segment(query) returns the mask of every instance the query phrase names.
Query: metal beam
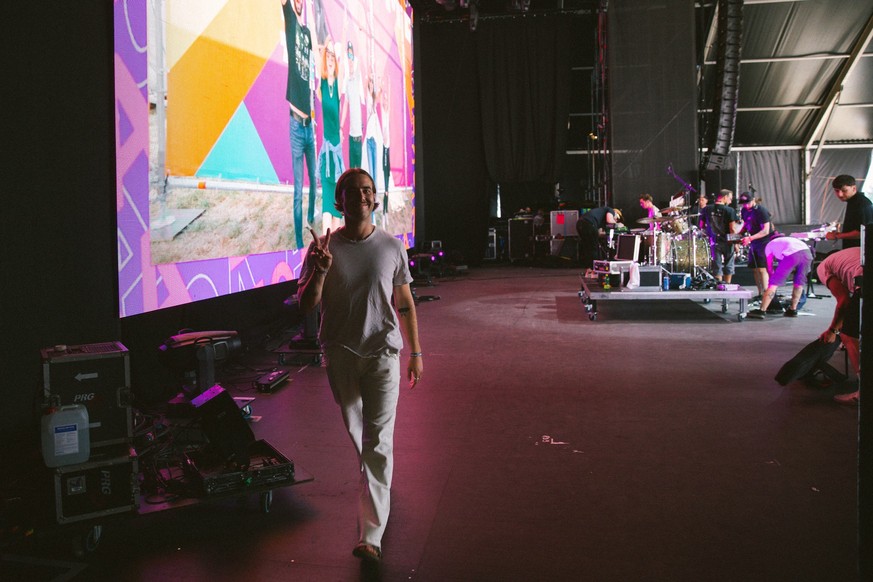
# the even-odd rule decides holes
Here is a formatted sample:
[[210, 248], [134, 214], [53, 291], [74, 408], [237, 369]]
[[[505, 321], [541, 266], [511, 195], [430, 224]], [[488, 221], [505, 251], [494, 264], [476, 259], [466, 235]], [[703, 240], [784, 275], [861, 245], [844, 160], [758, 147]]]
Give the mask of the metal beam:
[[[816, 136], [822, 134], [820, 141], [823, 145], [827, 121], [829, 120], [845, 81], [859, 61], [865, 48], [873, 37], [873, 14], [871, 14], [863, 31], [859, 36], [854, 45], [848, 59], [843, 65], [840, 71], [833, 81], [826, 97], [823, 102], [823, 107], [814, 120], [811, 131], [806, 135], [804, 140], [805, 148], [811, 148]], [[810, 169], [814, 167], [815, 161]]]
[[[718, 16], [718, 4], [716, 3], [713, 11], [712, 20], [710, 21], [703, 51], [704, 61], [704, 65], [708, 64], [705, 57], [716, 40]], [[701, 82], [703, 73], [703, 67], [699, 66], [697, 73], [697, 85], [699, 86]]]
[[[745, 58], [740, 60], [741, 64], [764, 64], [782, 62], [801, 62], [831, 60], [847, 60], [853, 55], [849, 54], [839, 53], [834, 54], [828, 53], [819, 53], [821, 54], [800, 55], [792, 56], [752, 58]], [[866, 53], [859, 55], [859, 58], [873, 58], [873, 54]], [[708, 60], [704, 64], [708, 66], [716, 66], [716, 61]]]

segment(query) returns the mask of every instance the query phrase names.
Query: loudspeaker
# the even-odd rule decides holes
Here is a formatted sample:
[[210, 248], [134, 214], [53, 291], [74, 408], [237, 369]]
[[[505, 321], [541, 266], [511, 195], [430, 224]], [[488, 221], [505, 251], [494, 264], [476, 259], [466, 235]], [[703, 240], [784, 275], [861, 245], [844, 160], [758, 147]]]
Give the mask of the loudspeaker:
[[510, 261], [529, 258], [533, 256], [533, 218], [515, 218], [508, 220], [508, 253]]
[[210, 443], [221, 459], [239, 468], [247, 468], [250, 463], [249, 447], [255, 441], [254, 434], [231, 395], [219, 385], [215, 385], [198, 396], [191, 401], [201, 422], [202, 428]]
[[484, 259], [489, 260], [496, 260], [498, 257], [497, 238], [496, 229], [492, 228], [488, 228], [487, 244]]
[[719, 0], [718, 5], [717, 70], [715, 102], [707, 143], [709, 149], [702, 161], [703, 170], [725, 169], [727, 157], [731, 150], [735, 127], [738, 101], [740, 63], [742, 39], [742, 22], [743, 0]]

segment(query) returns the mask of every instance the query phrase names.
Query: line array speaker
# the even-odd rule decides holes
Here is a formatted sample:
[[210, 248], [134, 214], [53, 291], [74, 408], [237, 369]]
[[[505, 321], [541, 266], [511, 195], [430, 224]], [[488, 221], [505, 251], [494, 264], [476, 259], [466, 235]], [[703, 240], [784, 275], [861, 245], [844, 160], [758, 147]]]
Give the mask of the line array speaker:
[[739, 74], [741, 56], [743, 0], [718, 0], [718, 14], [716, 99], [712, 114], [714, 118], [709, 125], [710, 129], [707, 142], [708, 150], [703, 160], [703, 169], [710, 170], [721, 169], [726, 167], [734, 136], [739, 93]]

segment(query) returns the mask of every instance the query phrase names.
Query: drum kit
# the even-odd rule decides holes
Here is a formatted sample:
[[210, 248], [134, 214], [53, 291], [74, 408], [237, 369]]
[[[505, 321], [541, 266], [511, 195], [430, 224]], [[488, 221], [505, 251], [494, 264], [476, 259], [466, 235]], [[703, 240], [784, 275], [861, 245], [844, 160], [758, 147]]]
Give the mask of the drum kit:
[[642, 249], [645, 253], [640, 262], [652, 265], [659, 265], [671, 272], [682, 272], [696, 275], [698, 269], [705, 271], [709, 268], [711, 257], [709, 236], [690, 221], [699, 215], [687, 215], [688, 206], [672, 206], [660, 210], [661, 216], [639, 218], [637, 223], [648, 225], [648, 228], [631, 229], [631, 233], [642, 237]]

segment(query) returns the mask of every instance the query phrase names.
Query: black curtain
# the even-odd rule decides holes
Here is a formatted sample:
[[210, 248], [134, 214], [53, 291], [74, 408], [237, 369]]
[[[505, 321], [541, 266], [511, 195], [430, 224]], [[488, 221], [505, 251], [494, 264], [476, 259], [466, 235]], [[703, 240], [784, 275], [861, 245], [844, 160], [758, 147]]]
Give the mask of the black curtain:
[[[38, 440], [42, 382], [41, 349], [59, 344], [72, 345], [120, 340], [117, 312], [117, 262], [113, 84], [112, 2], [54, 2], [49, 10], [33, 2], [4, 3], [5, 20], [10, 23], [4, 72], [5, 77], [3, 138], [7, 144], [0, 165], [4, 179], [3, 227], [0, 231], [0, 263], [5, 277], [0, 288], [0, 345], [3, 361], [0, 416], [0, 463], [15, 458], [6, 453], [27, 455], [33, 450], [19, 438], [24, 434]], [[64, 98], [57, 98], [58, 87], [64, 87]]]
[[483, 153], [475, 51], [475, 35], [466, 23], [425, 23], [416, 28], [420, 49], [415, 56], [420, 65], [415, 68], [416, 118], [415, 161], [416, 165], [416, 237], [418, 241], [440, 240], [447, 251], [461, 253], [468, 263], [475, 263], [484, 257], [487, 241], [489, 194]]
[[476, 34], [483, 144], [489, 177], [499, 184], [538, 182], [552, 185], [558, 181], [566, 147], [571, 61], [571, 19], [563, 14], [522, 18], [510, 18], [487, 20], [481, 23]]
[[[566, 147], [567, 122], [569, 114], [570, 59], [573, 43], [571, 32], [573, 18], [566, 15], [529, 16], [482, 19], [474, 32], [466, 21], [424, 22], [417, 28], [420, 65], [416, 70], [416, 201], [423, 205], [423, 222], [415, 235], [422, 240], [441, 240], [445, 249], [460, 251], [471, 264], [484, 258], [489, 223], [490, 199], [494, 183], [501, 183], [501, 190], [550, 192], [559, 178]], [[520, 195], [503, 213], [514, 211], [522, 202]]]

